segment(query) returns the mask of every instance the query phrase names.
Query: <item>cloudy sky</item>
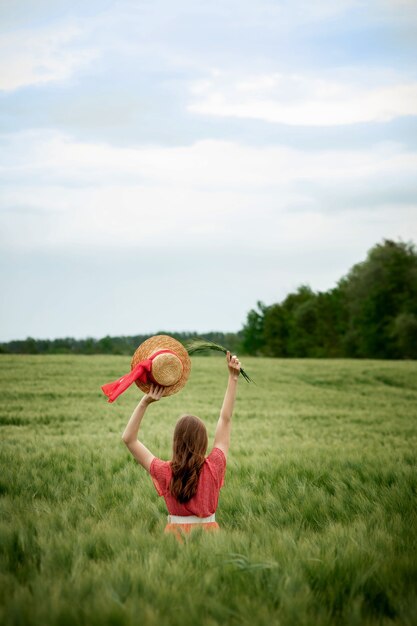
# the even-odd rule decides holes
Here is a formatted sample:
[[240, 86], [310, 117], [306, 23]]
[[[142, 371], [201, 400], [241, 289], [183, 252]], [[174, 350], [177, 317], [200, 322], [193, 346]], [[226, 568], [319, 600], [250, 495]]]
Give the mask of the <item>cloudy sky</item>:
[[413, 0], [211, 0], [128, 0], [122, 1], [16, 0], [0, 2], [0, 256], [1, 286], [0, 339], [104, 336], [166, 331], [239, 330], [257, 299], [271, 305], [302, 284], [327, 291], [382, 238], [417, 242], [417, 3]]

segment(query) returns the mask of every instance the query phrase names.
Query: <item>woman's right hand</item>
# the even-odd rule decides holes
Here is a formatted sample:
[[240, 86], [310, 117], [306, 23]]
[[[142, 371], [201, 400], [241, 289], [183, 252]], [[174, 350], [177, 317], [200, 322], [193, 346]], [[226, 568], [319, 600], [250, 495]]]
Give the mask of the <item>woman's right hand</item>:
[[161, 399], [164, 393], [165, 388], [164, 386], [160, 386], [153, 384], [151, 384], [149, 392], [143, 397], [143, 400], [148, 404], [158, 401]]
[[229, 371], [229, 374], [234, 380], [238, 380], [239, 375], [241, 367], [240, 362], [236, 355], [231, 356], [231, 352], [227, 351], [226, 358]]

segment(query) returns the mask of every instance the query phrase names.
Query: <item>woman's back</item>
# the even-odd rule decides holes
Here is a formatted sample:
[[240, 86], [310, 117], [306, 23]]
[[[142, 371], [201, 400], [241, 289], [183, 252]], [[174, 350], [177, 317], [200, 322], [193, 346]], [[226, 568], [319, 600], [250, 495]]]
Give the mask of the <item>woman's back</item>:
[[156, 489], [159, 495], [164, 497], [169, 515], [186, 516], [194, 515], [203, 518], [208, 517], [214, 513], [217, 508], [220, 488], [223, 486], [226, 467], [226, 458], [223, 452], [220, 448], [214, 447], [212, 451], [205, 460], [201, 468], [198, 483], [197, 490], [194, 496], [186, 503], [180, 503], [170, 492], [170, 486], [172, 475], [171, 462], [162, 460], [155, 457], [152, 462], [150, 468], [150, 473]]

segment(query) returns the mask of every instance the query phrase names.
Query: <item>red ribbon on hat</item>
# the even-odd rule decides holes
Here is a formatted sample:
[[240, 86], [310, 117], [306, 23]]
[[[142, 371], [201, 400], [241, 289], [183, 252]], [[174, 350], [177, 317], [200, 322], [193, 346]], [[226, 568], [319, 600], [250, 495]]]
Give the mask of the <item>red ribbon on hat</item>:
[[148, 358], [140, 362], [132, 369], [130, 373], [123, 376], [117, 380], [106, 384], [101, 387], [104, 393], [108, 398], [108, 402], [113, 402], [120, 395], [134, 382], [138, 380], [146, 384], [149, 383], [157, 383], [152, 376], [152, 360], [161, 354], [166, 353], [176, 354], [172, 350], [166, 349], [158, 351]]

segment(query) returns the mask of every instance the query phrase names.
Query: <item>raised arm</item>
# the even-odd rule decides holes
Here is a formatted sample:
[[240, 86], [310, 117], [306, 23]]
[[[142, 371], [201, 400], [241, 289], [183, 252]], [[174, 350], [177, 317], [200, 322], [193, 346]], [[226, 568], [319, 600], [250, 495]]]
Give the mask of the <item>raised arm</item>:
[[164, 391], [164, 387], [155, 385], [151, 385], [150, 391], [142, 398], [133, 412], [122, 436], [123, 441], [136, 460], [149, 472], [154, 455], [137, 438], [140, 425], [147, 408], [151, 403], [160, 400]]
[[231, 420], [233, 412], [240, 370], [240, 363], [236, 356], [231, 357], [230, 352], [227, 352], [226, 356], [229, 375], [228, 382], [224, 399], [216, 429], [214, 443], [214, 447], [219, 447], [223, 452], [227, 458], [227, 455], [230, 443], [231, 425]]

